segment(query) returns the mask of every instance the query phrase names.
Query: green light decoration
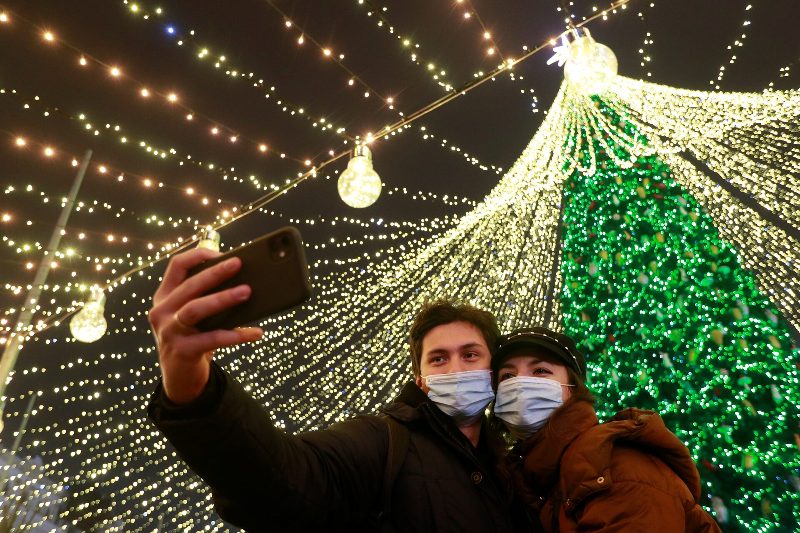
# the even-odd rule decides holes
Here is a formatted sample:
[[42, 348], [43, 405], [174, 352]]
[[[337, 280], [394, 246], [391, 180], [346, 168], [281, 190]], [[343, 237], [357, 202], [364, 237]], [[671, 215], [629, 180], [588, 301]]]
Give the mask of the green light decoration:
[[[565, 331], [579, 339], [589, 355], [591, 387], [599, 396], [602, 415], [609, 416], [621, 406], [637, 406], [660, 411], [668, 426], [688, 445], [702, 475], [706, 507], [713, 503], [716, 518], [730, 531], [790, 531], [798, 528], [798, 451], [795, 441], [798, 430], [798, 373], [789, 330], [780, 313], [759, 290], [754, 275], [740, 265], [736, 250], [721, 238], [710, 216], [674, 179], [669, 167], [655, 155], [632, 158], [627, 150], [612, 142], [610, 133], [604, 131], [602, 140], [586, 136], [569, 138], [568, 151], [582, 141], [578, 162], [590, 159], [589, 143], [593, 144], [596, 170], [588, 175], [574, 169], [564, 185], [562, 303]], [[596, 97], [591, 100], [610, 125], [647, 147], [647, 139], [637, 133], [635, 126]], [[633, 162], [622, 169], [616, 161]]]
[[[606, 48], [599, 55], [607, 72], [571, 72], [531, 142], [489, 195], [465, 216], [420, 224], [420, 231], [385, 242], [360, 237], [341, 249], [333, 240], [306, 243], [322, 256], [312, 270], [315, 298], [303, 307], [262, 322], [266, 336], [253, 346], [223, 349], [215, 356], [266, 408], [277, 425], [293, 432], [316, 429], [386, 403], [410, 377], [406, 343], [410, 317], [422, 302], [446, 294], [494, 311], [504, 330], [536, 323], [572, 333], [587, 347], [593, 388], [601, 398], [601, 416], [625, 406], [655, 407], [688, 446], [703, 477], [703, 504], [731, 531], [795, 531], [800, 524], [800, 487], [798, 455], [798, 355], [789, 334], [800, 326], [800, 100], [800, 91], [737, 93], [689, 91], [611, 75], [615, 63]], [[30, 356], [19, 361], [6, 403], [7, 424], [18, 427], [31, 394], [37, 395], [19, 455], [42, 456], [41, 474], [73, 492], [59, 516], [71, 522], [91, 523], [108, 531], [228, 530], [214, 512], [208, 489], [182, 463], [145, 416], [144, 408], [159, 374], [145, 313], [161, 272], [149, 269], [115, 288], [107, 303], [108, 333], [96, 346], [73, 342], [63, 327], [64, 338], [30, 339]], [[585, 40], [577, 60], [592, 69], [594, 53]], [[385, 221], [364, 228], [378, 238]], [[295, 221], [301, 230], [314, 221]]]
[[[793, 349], [789, 323], [759, 288], [757, 277], [743, 265], [736, 248], [722, 238], [708, 209], [676, 180], [668, 161], [675, 161], [682, 170], [693, 166], [692, 175], [718, 180], [716, 190], [740, 188], [745, 179], [774, 193], [768, 209], [757, 205], [758, 219], [767, 217], [799, 239], [788, 223], [798, 212], [777, 196], [778, 184], [788, 179], [798, 162], [797, 126], [784, 128], [775, 123], [782, 110], [756, 105], [755, 95], [720, 96], [663, 88], [631, 98], [630, 83], [613, 77], [613, 54], [586, 35], [559, 49], [566, 59], [565, 75], [578, 67], [579, 75], [568, 76], [563, 198], [562, 315], [566, 332], [576, 337], [588, 353], [592, 389], [599, 395], [601, 416], [611, 416], [621, 405], [654, 409], [687, 445], [701, 470], [705, 505], [727, 531], [788, 531], [800, 528], [800, 429], [797, 350]], [[726, 164], [702, 147], [703, 142], [725, 146], [730, 155]], [[728, 220], [727, 227], [746, 228], [745, 221]], [[669, 121], [673, 136], [655, 129]], [[647, 101], [646, 114], [636, 109], [636, 102]], [[748, 131], [762, 131], [764, 140], [747, 135]], [[659, 104], [650, 98], [659, 91], [665, 99]], [[784, 98], [792, 95], [766, 94], [764, 98]], [[726, 99], [730, 109], [715, 109]], [[603, 61], [586, 60], [603, 55]]]

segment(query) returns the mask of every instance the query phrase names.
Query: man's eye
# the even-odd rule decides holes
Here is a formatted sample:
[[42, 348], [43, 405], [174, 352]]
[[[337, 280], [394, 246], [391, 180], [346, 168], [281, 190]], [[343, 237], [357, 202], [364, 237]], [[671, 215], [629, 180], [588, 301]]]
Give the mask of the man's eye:
[[477, 352], [467, 352], [464, 356], [465, 358], [470, 359], [477, 358], [478, 356]]
[[446, 362], [446, 357], [442, 356], [438, 356], [433, 358], [432, 358], [428, 361], [432, 364], [441, 364], [445, 362]]

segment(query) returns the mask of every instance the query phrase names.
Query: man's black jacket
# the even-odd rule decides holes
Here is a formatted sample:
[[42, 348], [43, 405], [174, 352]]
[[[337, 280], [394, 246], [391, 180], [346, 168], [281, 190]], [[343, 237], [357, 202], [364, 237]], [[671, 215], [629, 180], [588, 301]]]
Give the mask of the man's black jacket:
[[[388, 424], [379, 416], [362, 416], [336, 424], [328, 429], [292, 436], [275, 429], [265, 408], [249, 396], [236, 381], [214, 363], [211, 378], [204, 394], [190, 406], [172, 406], [159, 383], [147, 409], [150, 417], [171, 442], [182, 459], [212, 487], [216, 509], [222, 518], [251, 532], [272, 531], [374, 531], [374, 517], [381, 508], [386, 463], [389, 451]], [[391, 509], [384, 528], [400, 532], [490, 532], [531, 531], [512, 503], [510, 483], [501, 482], [494, 472], [494, 455], [489, 449], [489, 436], [484, 428], [476, 450], [448, 416], [444, 415], [415, 384], [409, 383], [384, 411], [409, 429], [408, 450], [391, 492]]]

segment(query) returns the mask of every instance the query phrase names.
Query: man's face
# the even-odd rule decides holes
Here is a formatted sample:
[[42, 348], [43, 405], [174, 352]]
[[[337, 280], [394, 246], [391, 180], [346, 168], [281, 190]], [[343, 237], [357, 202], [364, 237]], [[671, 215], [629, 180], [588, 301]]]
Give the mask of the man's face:
[[427, 394], [429, 390], [422, 377], [430, 375], [476, 370], [485, 370], [490, 368], [491, 353], [482, 334], [478, 328], [469, 322], [457, 321], [435, 327], [426, 334], [422, 341], [422, 352], [420, 364], [421, 375], [416, 378], [417, 385]]

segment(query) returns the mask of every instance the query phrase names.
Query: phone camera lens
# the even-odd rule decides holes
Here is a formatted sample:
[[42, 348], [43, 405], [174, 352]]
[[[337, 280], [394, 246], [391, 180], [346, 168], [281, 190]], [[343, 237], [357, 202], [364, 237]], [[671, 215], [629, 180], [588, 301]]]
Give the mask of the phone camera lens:
[[289, 236], [284, 234], [277, 236], [273, 239], [270, 240], [269, 247], [272, 259], [276, 261], [281, 261], [286, 259], [289, 257], [292, 246], [292, 242]]

